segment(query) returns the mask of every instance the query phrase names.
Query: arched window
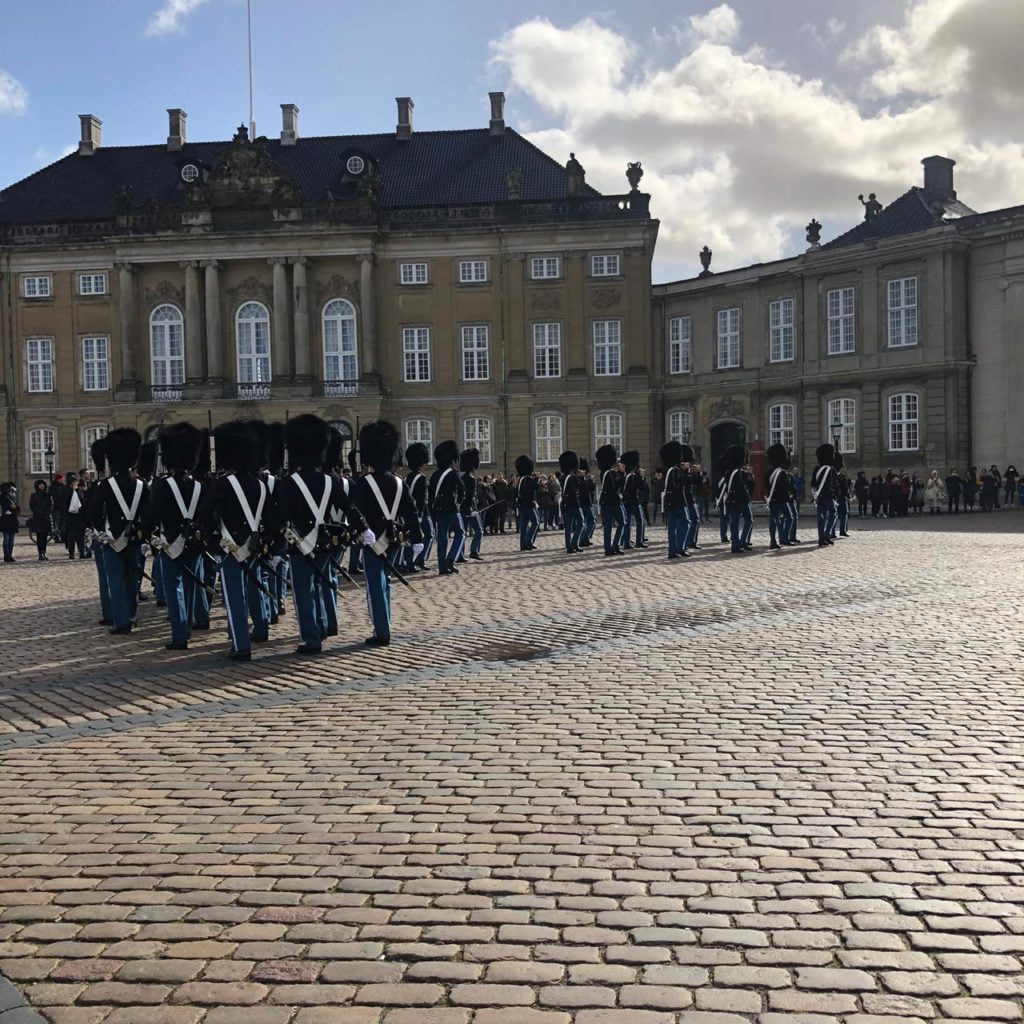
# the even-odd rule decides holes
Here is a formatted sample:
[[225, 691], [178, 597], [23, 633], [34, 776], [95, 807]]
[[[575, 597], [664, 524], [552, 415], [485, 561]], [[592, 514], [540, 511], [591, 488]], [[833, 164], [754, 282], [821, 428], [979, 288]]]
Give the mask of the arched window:
[[769, 406], [769, 444], [781, 444], [791, 453], [795, 447], [795, 406], [791, 403], [779, 403]]
[[251, 301], [240, 306], [236, 315], [237, 380], [240, 384], [270, 383], [271, 379], [271, 337], [269, 312], [262, 303]]
[[464, 448], [477, 448], [480, 453], [480, 462], [484, 464], [492, 462], [491, 437], [491, 419], [483, 417], [471, 417], [464, 420]]
[[83, 460], [82, 465], [91, 468], [91, 448], [94, 443], [104, 437], [109, 433], [109, 425], [105, 424], [98, 424], [89, 426], [84, 428], [82, 436], [83, 446]]
[[151, 383], [154, 388], [171, 388], [180, 387], [185, 380], [184, 363], [184, 325], [182, 313], [176, 306], [166, 304], [155, 307], [150, 317], [151, 370]]
[[342, 467], [348, 466], [348, 456], [353, 447], [353, 430], [351, 424], [346, 421], [331, 421], [330, 426], [338, 430], [343, 439], [342, 446]]
[[27, 433], [27, 448], [29, 473], [34, 476], [42, 476], [54, 471], [58, 464], [57, 441], [57, 433], [55, 428], [47, 426], [31, 428]]
[[842, 425], [839, 434], [839, 452], [844, 454], [849, 453], [855, 453], [857, 449], [856, 400], [852, 398], [841, 398], [828, 401], [828, 421], [830, 425], [838, 421]]
[[623, 418], [620, 413], [612, 412], [598, 413], [594, 419], [594, 430], [595, 450], [605, 445], [612, 444], [620, 455], [623, 445]]
[[563, 448], [563, 418], [556, 414], [544, 414], [536, 417], [535, 422], [535, 452], [537, 461], [543, 463], [556, 463]]
[[889, 396], [889, 451], [913, 451], [919, 449], [919, 397], [917, 393], [910, 392], [896, 394]]
[[689, 444], [692, 439], [692, 425], [693, 419], [691, 411], [679, 410], [670, 413], [668, 419], [668, 440]]
[[355, 306], [345, 299], [332, 299], [325, 304], [323, 316], [324, 380], [327, 386], [347, 386], [353, 389], [350, 393], [355, 393], [358, 377], [357, 330]]
[[433, 420], [423, 418], [405, 420], [404, 429], [406, 444], [424, 443], [433, 458]]

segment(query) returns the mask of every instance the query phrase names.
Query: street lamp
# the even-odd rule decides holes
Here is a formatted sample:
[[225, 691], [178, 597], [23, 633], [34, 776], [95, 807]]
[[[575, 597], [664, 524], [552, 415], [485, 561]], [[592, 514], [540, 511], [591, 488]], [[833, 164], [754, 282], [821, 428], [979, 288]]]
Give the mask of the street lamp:
[[55, 452], [51, 444], [47, 448], [44, 454], [46, 459], [49, 478], [49, 483], [52, 490], [54, 474], [54, 464]]
[[832, 420], [830, 427], [834, 446], [838, 452], [843, 424], [838, 415]]

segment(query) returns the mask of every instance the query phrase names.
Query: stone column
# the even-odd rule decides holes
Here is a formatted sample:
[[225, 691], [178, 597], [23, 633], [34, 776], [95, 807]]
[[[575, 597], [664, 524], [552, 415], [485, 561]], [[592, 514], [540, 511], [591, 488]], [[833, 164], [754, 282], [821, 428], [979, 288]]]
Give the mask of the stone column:
[[135, 391], [138, 380], [135, 363], [136, 324], [135, 320], [134, 269], [131, 263], [118, 263], [117, 267], [119, 276], [119, 322], [121, 365], [121, 377], [116, 396], [120, 400], [134, 400], [136, 396]]
[[305, 381], [311, 377], [311, 361], [309, 319], [309, 306], [307, 276], [307, 257], [296, 257], [293, 261], [293, 325], [295, 358], [294, 365], [296, 377]]
[[207, 377], [211, 383], [222, 383], [225, 376], [223, 359], [224, 339], [222, 338], [219, 263], [216, 259], [202, 262], [205, 275], [205, 306]]
[[185, 271], [185, 363], [187, 384], [199, 384], [205, 378], [204, 367], [202, 328], [202, 311], [199, 274], [199, 262], [194, 259], [180, 263]]
[[376, 375], [377, 371], [373, 281], [373, 270], [374, 258], [372, 253], [356, 256], [360, 264], [361, 336], [362, 340], [360, 376]]
[[292, 375], [291, 362], [291, 334], [289, 318], [289, 307], [287, 257], [274, 257], [268, 260], [273, 269], [272, 355], [273, 380], [283, 382]]

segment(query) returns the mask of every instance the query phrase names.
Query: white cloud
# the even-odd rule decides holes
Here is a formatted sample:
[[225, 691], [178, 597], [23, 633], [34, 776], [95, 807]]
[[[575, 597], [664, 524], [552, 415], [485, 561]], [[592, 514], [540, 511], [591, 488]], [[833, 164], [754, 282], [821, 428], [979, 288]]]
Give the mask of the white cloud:
[[28, 95], [26, 90], [12, 75], [0, 68], [0, 115], [9, 114], [19, 114], [24, 112], [28, 104]]
[[689, 20], [690, 29], [699, 37], [713, 43], [727, 43], [735, 39], [739, 32], [740, 20], [735, 11], [727, 4], [722, 4], [704, 14], [691, 16]]
[[[957, 187], [962, 199], [979, 210], [1024, 202], [1024, 164], [1014, 119], [979, 118], [994, 81], [1020, 104], [1024, 81], [985, 66], [989, 57], [1006, 49], [997, 27], [968, 34], [966, 44], [951, 35], [987, 5], [998, 8], [1001, 0], [921, 0], [909, 5], [903, 28], [874, 31], [850, 51], [849, 61], [872, 61], [873, 88], [900, 89], [901, 101], [878, 110], [820, 80], [803, 78], [757, 47], [742, 52], [718, 38], [679, 30], [654, 65], [623, 36], [588, 19], [563, 29], [541, 18], [522, 23], [493, 44], [496, 60], [508, 67], [512, 88], [529, 96], [540, 109], [545, 125], [529, 137], [563, 161], [573, 149], [596, 187], [611, 194], [627, 190], [624, 173], [627, 161], [642, 159], [646, 173], [642, 187], [652, 193], [652, 214], [662, 220], [656, 272], [661, 277], [693, 272], [703, 243], [715, 250], [715, 269], [790, 255], [803, 249], [803, 227], [813, 216], [823, 222], [825, 240], [842, 232], [862, 218], [857, 194], [874, 191], [887, 203], [921, 181], [920, 159], [938, 152], [957, 159]], [[941, 73], [931, 89], [925, 76], [915, 74], [918, 60], [946, 60], [964, 49], [967, 70], [957, 70], [960, 91], [951, 91]], [[719, 7], [698, 18], [728, 20]], [[741, 29], [737, 18], [728, 38], [735, 39]], [[844, 30], [837, 24], [825, 29], [836, 37]]]
[[154, 14], [147, 26], [145, 32], [147, 36], [154, 36], [184, 32], [183, 22], [192, 12], [203, 4], [207, 0], [164, 0], [163, 6]]

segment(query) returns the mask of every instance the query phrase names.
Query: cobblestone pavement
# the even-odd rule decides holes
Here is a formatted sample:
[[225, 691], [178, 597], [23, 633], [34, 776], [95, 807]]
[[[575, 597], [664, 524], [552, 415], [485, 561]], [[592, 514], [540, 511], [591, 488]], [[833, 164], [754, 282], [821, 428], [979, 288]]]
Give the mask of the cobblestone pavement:
[[[345, 592], [342, 634], [324, 659], [297, 661], [293, 615], [248, 665], [226, 662], [223, 620], [187, 653], [168, 655], [159, 609], [144, 605], [137, 635], [114, 639], [97, 626], [92, 563], [34, 562], [26, 542], [0, 579], [0, 971], [51, 1024], [917, 1024], [934, 1020], [1013, 1021], [1024, 1017], [1024, 721], [1020, 550], [1024, 513], [869, 524], [835, 546], [733, 557], [713, 543], [688, 561], [668, 563], [660, 530], [652, 549], [615, 560], [561, 555], [554, 535], [541, 535], [542, 551], [521, 555], [508, 538], [486, 539], [486, 561], [453, 578], [428, 577], [395, 596], [398, 642], [385, 651], [362, 648], [368, 625], [362, 595]], [[0, 1024], [36, 1019], [25, 1009], [0, 984]]]

